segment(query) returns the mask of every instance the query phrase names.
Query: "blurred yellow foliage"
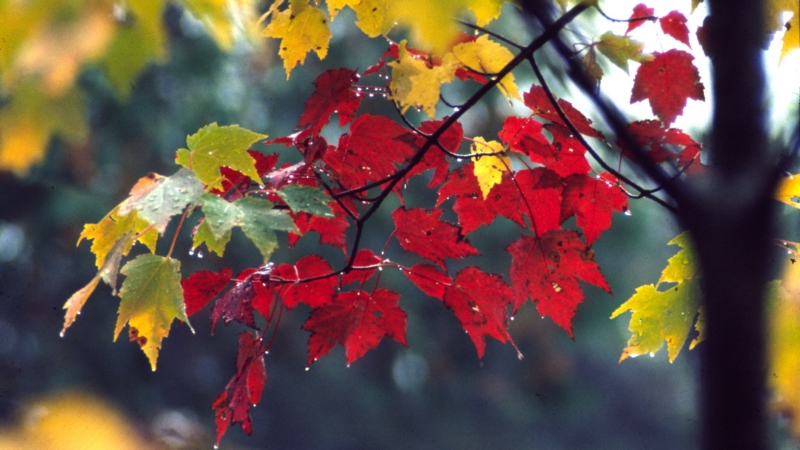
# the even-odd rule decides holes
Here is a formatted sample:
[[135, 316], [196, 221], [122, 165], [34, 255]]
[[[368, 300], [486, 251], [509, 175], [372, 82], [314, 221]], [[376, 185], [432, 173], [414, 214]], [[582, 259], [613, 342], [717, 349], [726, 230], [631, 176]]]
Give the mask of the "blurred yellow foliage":
[[144, 440], [126, 418], [115, 408], [104, 401], [86, 393], [69, 392], [34, 399], [23, 408], [15, 426], [10, 429], [0, 430], [0, 449], [7, 450], [128, 450], [153, 449], [155, 444]]
[[[96, 64], [106, 73], [118, 97], [124, 99], [130, 95], [131, 87], [148, 63], [165, 61], [167, 53], [163, 14], [168, 0], [86, 0], [50, 0], [46, 1], [0, 1], [0, 98], [9, 102], [0, 109], [0, 171], [10, 171], [20, 175], [26, 174], [31, 166], [43, 160], [51, 137], [57, 135], [74, 143], [86, 139], [85, 110], [76, 81], [84, 66]], [[182, 0], [182, 6], [203, 24], [213, 39], [224, 49], [230, 49], [238, 37], [255, 41], [257, 20], [255, 0]]]

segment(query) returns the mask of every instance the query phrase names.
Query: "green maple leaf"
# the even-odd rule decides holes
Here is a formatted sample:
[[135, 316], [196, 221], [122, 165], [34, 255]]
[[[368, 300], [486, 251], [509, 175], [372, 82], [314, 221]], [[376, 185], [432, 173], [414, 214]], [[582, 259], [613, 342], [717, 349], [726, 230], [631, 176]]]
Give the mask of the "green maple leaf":
[[[275, 231], [289, 231], [300, 234], [286, 210], [273, 210], [273, 204], [267, 200], [253, 197], [242, 198], [232, 203], [210, 194], [206, 194], [201, 197], [203, 204], [202, 210], [206, 218], [204, 223], [208, 231], [198, 228], [198, 234], [203, 231], [202, 239], [207, 243], [211, 242], [220, 251], [214, 250], [221, 255], [221, 248], [230, 238], [231, 229], [235, 226], [239, 226], [245, 234], [258, 248], [267, 263], [272, 253], [278, 246]], [[196, 234], [195, 242], [199, 244]]]
[[597, 49], [617, 66], [628, 72], [628, 61], [642, 62], [652, 59], [652, 55], [642, 53], [644, 45], [628, 37], [616, 35], [610, 32], [606, 32], [601, 36], [599, 41], [596, 45]]
[[293, 184], [285, 186], [277, 193], [287, 204], [293, 212], [306, 212], [313, 215], [328, 218], [334, 218], [332, 210], [327, 204], [334, 200], [317, 188]]
[[149, 187], [132, 195], [120, 206], [119, 213], [124, 216], [133, 210], [138, 210], [138, 216], [153, 225], [162, 235], [172, 216], [179, 214], [190, 204], [195, 202], [203, 193], [203, 187], [191, 171], [185, 169], [181, 169], [170, 177], [156, 179]]
[[[700, 284], [698, 272], [698, 265], [693, 255], [687, 233], [683, 233], [669, 242], [669, 245], [678, 245], [683, 248], [668, 261], [668, 265], [662, 273], [658, 285], [649, 284], [637, 288], [636, 293], [611, 314], [612, 319], [629, 310], [633, 313], [628, 327], [632, 333], [627, 346], [623, 351], [619, 361], [644, 354], [655, 354], [666, 342], [670, 362], [674, 361], [682, 348], [695, 321], [695, 316], [700, 313], [695, 326], [700, 335], [690, 343], [690, 349], [704, 339], [704, 323], [700, 306]], [[667, 287], [664, 284], [678, 283]]]
[[215, 122], [202, 128], [195, 134], [187, 137], [187, 143], [188, 149], [179, 149], [176, 155], [176, 162], [193, 172], [198, 180], [204, 184], [217, 189], [222, 189], [222, 178], [220, 172], [220, 167], [228, 167], [238, 171], [258, 182], [260, 178], [255, 166], [255, 160], [246, 152], [253, 143], [268, 137], [234, 125], [219, 127]]
[[172, 320], [177, 319], [186, 323], [191, 328], [186, 314], [181, 283], [180, 262], [174, 259], [151, 254], [143, 254], [125, 264], [120, 271], [127, 277], [123, 283], [120, 292], [121, 301], [114, 335], [116, 340], [125, 324], [129, 325], [129, 336], [131, 341], [136, 341], [150, 361], [152, 369], [156, 370], [156, 363], [162, 340], [168, 335]]
[[208, 250], [214, 252], [219, 256], [223, 256], [224, 250], [231, 237], [231, 231], [224, 233], [218, 237], [214, 234], [206, 219], [198, 227], [193, 239], [192, 249], [195, 249], [202, 244], [205, 243]]

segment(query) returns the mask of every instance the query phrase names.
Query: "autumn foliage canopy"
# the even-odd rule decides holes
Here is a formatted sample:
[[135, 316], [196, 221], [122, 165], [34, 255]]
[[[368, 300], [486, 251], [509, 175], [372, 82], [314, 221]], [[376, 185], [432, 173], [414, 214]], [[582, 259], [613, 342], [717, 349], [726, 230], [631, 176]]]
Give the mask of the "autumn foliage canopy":
[[[516, 346], [508, 330], [509, 319], [522, 307], [534, 307], [573, 337], [573, 320], [584, 298], [582, 282], [611, 293], [591, 246], [611, 225], [615, 215], [627, 213], [629, 200], [644, 197], [670, 207], [658, 194], [658, 186], [642, 186], [621, 170], [621, 161], [658, 163], [679, 178], [703, 172], [702, 144], [673, 125], [689, 101], [705, 101], [706, 88], [694, 63], [703, 50], [689, 47], [693, 33], [703, 46], [703, 30], [687, 27], [687, 11], [658, 11], [640, 3], [622, 23], [608, 22], [609, 31], [577, 47], [573, 60], [582, 66], [582, 83], [592, 92], [602, 86], [603, 67], [617, 66], [634, 78], [629, 103], [648, 102], [653, 116], [631, 122], [610, 135], [567, 100], [555, 97], [537, 65], [535, 52], [557, 39], [558, 32], [598, 2], [561, 3], [562, 11], [529, 43], [514, 43], [485, 28], [504, 11], [502, 1], [427, 2], [327, 1], [327, 11], [314, 1], [276, 2], [262, 18], [263, 36], [276, 39], [288, 78], [311, 52], [324, 59], [331, 36], [329, 24], [345, 6], [355, 11], [356, 25], [368, 36], [387, 40], [387, 51], [367, 69], [336, 68], [319, 74], [295, 129], [273, 138], [233, 125], [209, 124], [188, 137], [174, 158], [179, 170], [168, 176], [152, 174], [139, 180], [126, 199], [95, 224], [86, 225], [79, 239], [90, 241], [98, 270], [96, 276], [66, 302], [65, 333], [101, 280], [121, 298], [114, 336], [124, 332], [141, 347], [155, 371], [159, 351], [175, 321], [189, 328], [194, 313], [209, 307], [213, 327], [235, 323], [242, 326], [233, 376], [212, 404], [216, 417], [218, 443], [232, 423], [251, 431], [249, 408], [259, 402], [267, 381], [266, 357], [284, 313], [309, 314], [302, 328], [308, 333], [308, 366], [329, 353], [337, 344], [343, 346], [348, 366], [387, 339], [407, 347], [405, 302], [425, 300], [403, 298], [380, 277], [384, 271], [399, 271], [432, 301], [445, 303], [474, 345], [479, 359], [485, 355], [487, 337]], [[611, 317], [631, 311], [631, 338], [621, 358], [657, 352], [666, 343], [671, 361], [691, 336], [691, 348], [703, 340], [703, 315], [698, 295], [700, 273], [687, 233], [670, 242], [680, 247], [655, 285], [642, 286]], [[235, 274], [229, 269], [183, 273], [170, 235], [166, 255], [155, 252], [171, 221], [192, 229], [192, 249], [222, 256], [236, 228], [259, 250], [263, 263]], [[481, 254], [470, 242], [470, 233], [493, 224], [498, 215], [516, 224], [519, 235], [504, 249], [510, 261], [509, 274], [490, 273], [475, 265], [454, 272], [448, 264]], [[509, 101], [524, 105], [526, 113], [505, 118], [495, 138], [465, 135], [459, 119], [495, 88]], [[279, 243], [291, 247], [302, 238], [340, 249], [344, 257], [330, 261], [316, 254], [299, 254], [289, 262], [271, 258]], [[436, 201], [417, 205], [403, 196], [408, 181], [423, 176]], [[463, 104], [453, 104], [442, 93], [441, 86], [461, 82], [474, 92]], [[523, 64], [532, 68], [539, 82], [524, 91], [518, 88], [512, 71]], [[392, 117], [359, 112], [365, 102], [391, 102], [397, 109]], [[388, 204], [400, 204], [390, 213], [393, 229], [378, 229], [369, 219]], [[663, 51], [646, 53], [636, 36], [659, 33]], [[779, 199], [791, 205], [800, 191], [789, 178]], [[384, 247], [364, 247], [366, 233], [382, 236]], [[412, 258], [385, 250], [393, 240]], [[258, 142], [270, 145], [270, 154], [250, 149]], [[410, 31], [409, 39], [389, 40], [397, 31]], [[149, 250], [127, 258], [137, 243]], [[787, 33], [785, 53], [795, 47]], [[459, 26], [454, 17], [471, 18]]]

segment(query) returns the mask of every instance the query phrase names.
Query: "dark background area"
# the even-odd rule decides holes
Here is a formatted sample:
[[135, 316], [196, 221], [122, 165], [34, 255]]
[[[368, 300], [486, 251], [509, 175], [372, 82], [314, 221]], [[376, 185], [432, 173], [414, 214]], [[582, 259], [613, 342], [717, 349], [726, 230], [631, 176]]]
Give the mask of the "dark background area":
[[[300, 329], [309, 311], [301, 306], [283, 317], [265, 366], [269, 377], [261, 403], [252, 410], [253, 434], [249, 438], [235, 425], [222, 441], [221, 448], [436, 449], [539, 448], [662, 449], [697, 448], [697, 354], [685, 348], [673, 365], [667, 362], [665, 349], [654, 356], [616, 363], [627, 340], [627, 314], [612, 321], [608, 316], [642, 284], [654, 283], [676, 248], [665, 245], [679, 231], [666, 213], [647, 200], [631, 202], [631, 216], [615, 215], [613, 227], [594, 244], [595, 255], [615, 295], [584, 285], [587, 298], [575, 316], [575, 342], [548, 318], [542, 320], [531, 303], [525, 306], [511, 323], [510, 332], [525, 358], [519, 361], [513, 348], [490, 339], [483, 362], [451, 312], [389, 269], [383, 274], [382, 285], [402, 293], [401, 306], [408, 314], [408, 350], [389, 339], [348, 368], [340, 346], [305, 371], [308, 333]], [[74, 247], [84, 223], [95, 223], [124, 198], [137, 179], [152, 171], [168, 175], [177, 170], [173, 152], [184, 145], [186, 137], [208, 123], [235, 124], [275, 137], [292, 133], [315, 80], [326, 69], [342, 67], [365, 69], [386, 49], [385, 43], [370, 41], [358, 32], [343, 30], [353, 20], [346, 11], [338, 17], [329, 55], [322, 63], [313, 56], [287, 80], [273, 43], [254, 51], [243, 49], [223, 54], [173, 7], [164, 19], [171, 32], [170, 63], [150, 68], [137, 83], [129, 101], [120, 104], [98, 70], [85, 70], [80, 82], [88, 93], [92, 134], [86, 147], [53, 142], [47, 162], [23, 179], [0, 173], [0, 420], [7, 423], [30, 396], [79, 388], [108, 398], [151, 434], [169, 418], [197, 425], [196, 448], [208, 448], [213, 441], [214, 417], [210, 405], [234, 373], [237, 335], [246, 328], [233, 323], [210, 334], [209, 308], [191, 318], [195, 334], [176, 322], [162, 347], [156, 372], [152, 372], [144, 354], [124, 337], [111, 341], [119, 301], [105, 284], [96, 290], [76, 322], [61, 339], [64, 301], [97, 273], [87, 242]], [[503, 250], [518, 234], [517, 226], [503, 218], [471, 235], [469, 240], [485, 255], [457, 264], [448, 262], [451, 273], [464, 266], [478, 264], [487, 271], [507, 275], [511, 260]], [[236, 231], [224, 257], [189, 255], [189, 225], [182, 230], [174, 255], [181, 255], [183, 276], [199, 270], [241, 269], [258, 265], [258, 252]], [[493, 138], [509, 108], [493, 96], [468, 116], [467, 134]], [[322, 253], [335, 266], [344, 260], [339, 249], [320, 248], [313, 232], [290, 250], [283, 235], [273, 261], [292, 263], [308, 253]], [[365, 247], [380, 251], [391, 230], [392, 200], [368, 226]], [[431, 206], [435, 198], [420, 178], [406, 196], [410, 205]], [[378, 98], [364, 102], [360, 111], [391, 114], [392, 107]], [[282, 162], [298, 157], [294, 149], [260, 146], [259, 151], [280, 153]], [[414, 260], [393, 242], [386, 255], [401, 262]], [[174, 231], [174, 223], [159, 242], [159, 253], [164, 254]], [[508, 18], [494, 29], [518, 30], [520, 23]], [[454, 90], [448, 94], [466, 97], [469, 91]], [[326, 130], [334, 143], [336, 130]]]

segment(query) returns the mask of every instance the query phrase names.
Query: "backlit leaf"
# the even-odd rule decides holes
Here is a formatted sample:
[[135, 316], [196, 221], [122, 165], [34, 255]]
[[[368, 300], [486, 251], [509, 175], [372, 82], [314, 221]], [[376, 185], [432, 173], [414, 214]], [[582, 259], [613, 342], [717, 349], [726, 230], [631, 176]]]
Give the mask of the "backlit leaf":
[[387, 64], [392, 68], [392, 79], [390, 85], [392, 98], [400, 104], [403, 113], [413, 106], [423, 110], [432, 119], [435, 115], [435, 110], [439, 100], [441, 85], [450, 82], [454, 79], [457, 62], [451, 53], [447, 53], [444, 57], [441, 65], [430, 67], [422, 60], [415, 57], [405, 49], [406, 40], [400, 43], [398, 59]]
[[677, 11], [672, 11], [665, 16], [660, 18], [659, 21], [661, 27], [664, 32], [679, 41], [691, 47], [689, 40], [689, 30], [686, 24], [687, 20], [683, 14]]
[[320, 59], [324, 59], [327, 54], [330, 39], [332, 35], [328, 25], [328, 18], [320, 9], [311, 5], [305, 0], [290, 0], [289, 8], [276, 14], [263, 32], [264, 36], [281, 39], [279, 54], [283, 60], [288, 79], [293, 68], [304, 63], [307, 53], [314, 50]]
[[[505, 47], [495, 42], [488, 39], [488, 35], [482, 35], [475, 40], [457, 45], [451, 50], [459, 62], [469, 69], [479, 72], [490, 74], [496, 73], [503, 69], [513, 58], [513, 54]], [[499, 85], [501, 91], [509, 100], [513, 98], [521, 101], [520, 95], [512, 74], [505, 75]]]
[[704, 87], [700, 80], [698, 69], [693, 64], [694, 57], [687, 52], [672, 49], [664, 53], [654, 52], [655, 58], [651, 61], [647, 61], [641, 64], [636, 73], [630, 102], [633, 103], [647, 99], [655, 115], [659, 117], [666, 125], [670, 125], [683, 112], [687, 99], [704, 100]]
[[605, 32], [600, 38], [596, 46], [597, 50], [607, 57], [616, 65], [628, 73], [628, 61], [642, 62], [653, 59], [652, 55], [646, 55], [642, 53], [644, 45], [641, 43], [631, 39], [626, 36], [618, 36], [610, 32]]
[[[649, 8], [644, 4], [640, 3], [633, 8], [633, 12], [629, 19], [643, 18], [654, 15], [654, 8]], [[637, 20], [628, 22], [628, 26], [625, 35], [647, 22], [644, 20]]]
[[180, 320], [190, 326], [185, 308], [180, 273], [180, 262], [174, 259], [150, 254], [143, 254], [132, 260], [122, 267], [121, 272], [126, 277], [120, 290], [121, 301], [114, 335], [116, 339], [124, 326], [128, 323], [130, 340], [137, 342], [150, 361], [152, 369], [156, 370], [156, 363], [162, 340], [168, 335], [171, 324], [174, 319]]
[[477, 179], [484, 199], [488, 197], [489, 193], [493, 187], [501, 182], [503, 173], [511, 170], [511, 159], [505, 154], [505, 150], [502, 144], [496, 141], [487, 142], [481, 137], [474, 137], [474, 143], [471, 147], [471, 153], [499, 153], [501, 154], [475, 157], [474, 168], [474, 173]]

